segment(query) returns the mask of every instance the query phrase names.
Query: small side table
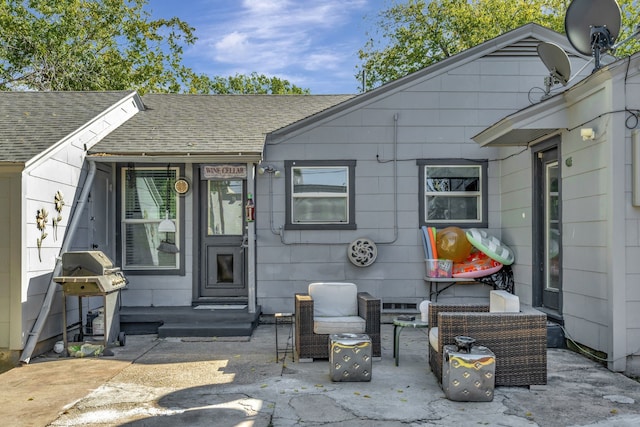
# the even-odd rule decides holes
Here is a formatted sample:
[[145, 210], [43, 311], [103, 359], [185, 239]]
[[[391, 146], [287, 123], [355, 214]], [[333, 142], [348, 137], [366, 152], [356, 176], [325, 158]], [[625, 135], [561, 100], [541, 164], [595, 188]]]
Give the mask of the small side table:
[[[274, 317], [275, 319], [275, 331], [276, 353], [276, 363], [280, 362], [279, 361], [279, 357], [282, 352], [283, 356], [283, 363], [286, 358], [287, 354], [291, 353], [291, 358], [292, 362], [295, 362], [294, 358], [295, 348], [293, 334], [293, 313], [275, 313]], [[282, 324], [284, 326], [289, 325], [287, 340], [284, 347], [279, 343], [278, 332], [279, 328]]]
[[428, 322], [424, 322], [418, 319], [412, 320], [403, 320], [398, 318], [394, 318], [393, 322], [394, 326], [394, 343], [393, 352], [395, 360], [395, 366], [398, 366], [399, 356], [399, 344], [401, 331], [406, 327], [419, 328], [428, 328]]

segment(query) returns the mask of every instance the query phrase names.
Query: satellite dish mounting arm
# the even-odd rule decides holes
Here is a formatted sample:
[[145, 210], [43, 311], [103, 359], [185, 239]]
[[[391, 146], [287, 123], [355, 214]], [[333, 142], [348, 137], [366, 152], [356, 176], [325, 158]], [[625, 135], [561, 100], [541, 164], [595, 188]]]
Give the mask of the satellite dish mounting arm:
[[606, 25], [602, 26], [590, 26], [590, 34], [592, 50], [594, 58], [594, 72], [600, 68], [600, 60], [601, 54], [605, 52], [612, 47], [613, 41], [611, 34], [609, 30]]

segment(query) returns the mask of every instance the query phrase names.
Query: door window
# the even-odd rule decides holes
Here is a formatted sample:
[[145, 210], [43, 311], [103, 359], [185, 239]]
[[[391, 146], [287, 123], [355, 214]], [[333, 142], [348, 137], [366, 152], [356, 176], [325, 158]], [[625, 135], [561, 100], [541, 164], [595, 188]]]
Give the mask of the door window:
[[243, 235], [243, 229], [244, 201], [242, 180], [210, 180], [206, 182], [208, 187], [207, 196], [207, 236], [238, 235]]
[[545, 219], [544, 223], [545, 231], [545, 257], [547, 267], [545, 277], [545, 287], [550, 290], [558, 290], [560, 282], [560, 268], [559, 264], [560, 244], [559, 239], [560, 235], [559, 222], [559, 202], [558, 179], [558, 161], [545, 164], [545, 184], [546, 188], [545, 195]]

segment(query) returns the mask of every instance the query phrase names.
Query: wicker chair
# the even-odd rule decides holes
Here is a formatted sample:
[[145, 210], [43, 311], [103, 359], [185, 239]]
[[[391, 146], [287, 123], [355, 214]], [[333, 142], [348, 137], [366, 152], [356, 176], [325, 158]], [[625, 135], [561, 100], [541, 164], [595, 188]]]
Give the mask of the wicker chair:
[[443, 361], [442, 350], [445, 345], [454, 344], [456, 336], [469, 336], [476, 339], [476, 344], [488, 347], [496, 356], [495, 386], [525, 386], [547, 383], [546, 315], [535, 309], [524, 307], [518, 312], [489, 312], [489, 305], [453, 305], [432, 303], [429, 307], [429, 337], [433, 340], [431, 328], [437, 327], [437, 352], [431, 343], [429, 347], [429, 364], [438, 381], [442, 382]]
[[[329, 334], [318, 334], [314, 333], [314, 301], [310, 294], [297, 293], [295, 296], [295, 345], [297, 354], [299, 360], [316, 358], [321, 359], [325, 359], [329, 357]], [[370, 337], [372, 348], [372, 357], [381, 357], [381, 343], [380, 324], [381, 302], [380, 298], [375, 298], [366, 292], [357, 292], [357, 315], [365, 321], [365, 333]]]

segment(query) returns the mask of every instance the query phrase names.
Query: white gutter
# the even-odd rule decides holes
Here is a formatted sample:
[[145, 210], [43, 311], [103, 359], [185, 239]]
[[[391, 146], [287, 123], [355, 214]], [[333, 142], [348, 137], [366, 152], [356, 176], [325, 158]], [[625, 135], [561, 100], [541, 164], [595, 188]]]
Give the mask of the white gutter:
[[[53, 278], [59, 276], [61, 272], [62, 266], [61, 255], [57, 259], [43, 303], [40, 312], [28, 337], [20, 359], [21, 364], [29, 364], [32, 355], [50, 311], [54, 297], [58, 287], [57, 283], [53, 281]], [[74, 236], [79, 224], [79, 220], [86, 204], [91, 190], [96, 173], [96, 165], [93, 159], [87, 158], [89, 166], [89, 170], [85, 179], [82, 191], [67, 229], [60, 251], [60, 255], [66, 252], [73, 241]], [[66, 328], [68, 325], [62, 325]]]

